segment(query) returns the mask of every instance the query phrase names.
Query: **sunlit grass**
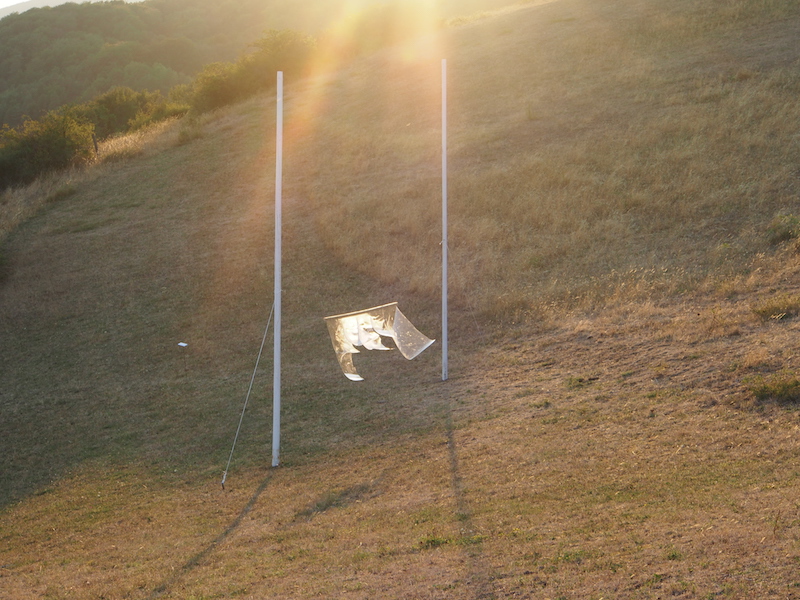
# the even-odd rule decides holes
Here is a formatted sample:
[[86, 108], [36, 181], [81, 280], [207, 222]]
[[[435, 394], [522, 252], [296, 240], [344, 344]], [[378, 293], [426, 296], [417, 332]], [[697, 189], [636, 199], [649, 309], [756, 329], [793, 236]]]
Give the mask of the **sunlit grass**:
[[[602, 12], [592, 24], [582, 19], [561, 21], [562, 12], [555, 6], [539, 11], [533, 29], [515, 25], [516, 13], [496, 19], [477, 34], [497, 45], [497, 55], [484, 56], [466, 27], [449, 47], [451, 83], [451, 228], [452, 292], [457, 301], [488, 309], [505, 296], [523, 294], [530, 309], [555, 297], [584, 297], [598, 275], [642, 269], [668, 270], [685, 278], [679, 285], [692, 286], [720, 268], [722, 259], [706, 247], [725, 243], [740, 263], [764, 248], [764, 235], [772, 216], [796, 200], [791, 185], [798, 149], [786, 124], [800, 119], [793, 97], [799, 76], [789, 65], [731, 65], [714, 75], [690, 69], [678, 50], [688, 36], [681, 13], [666, 11], [652, 25], [652, 13], [629, 7], [633, 18], [621, 26], [606, 26]], [[437, 259], [437, 71], [420, 63], [416, 69], [400, 69], [388, 60], [376, 59], [373, 72], [349, 72], [325, 116], [316, 121], [325, 145], [318, 150], [323, 175], [331, 179], [331, 193], [309, 190], [318, 200], [316, 214], [329, 245], [350, 263], [383, 273], [387, 281], [404, 280], [423, 293], [435, 294], [439, 276], [428, 266]], [[756, 16], [742, 6], [740, 11], [710, 10], [702, 24], [724, 38], [727, 29]], [[359, 236], [347, 236], [357, 215], [378, 224], [384, 234], [361, 245]], [[396, 88], [392, 96], [375, 102], [366, 90], [379, 88], [388, 78]], [[532, 42], [537, 51], [507, 56], [505, 48], [528, 48]], [[569, 36], [577, 27], [590, 27], [593, 35]], [[383, 184], [370, 189], [366, 174], [378, 176]], [[348, 124], [348, 119], [366, 117], [363, 128]], [[416, 250], [404, 257], [400, 238]], [[775, 15], [785, 15], [787, 6], [774, 4]], [[481, 84], [481, 94], [459, 92]], [[356, 197], [355, 202], [334, 202], [333, 197]], [[716, 223], [713, 241], [706, 235], [710, 223]], [[734, 268], [728, 251], [725, 255], [725, 269]], [[356, 169], [346, 168], [344, 161], [355, 161]]]

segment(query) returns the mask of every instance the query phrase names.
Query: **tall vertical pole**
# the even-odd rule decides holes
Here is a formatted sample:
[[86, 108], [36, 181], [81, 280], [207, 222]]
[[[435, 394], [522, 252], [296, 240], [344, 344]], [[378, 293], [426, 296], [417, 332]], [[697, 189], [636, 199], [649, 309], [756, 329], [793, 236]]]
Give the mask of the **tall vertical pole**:
[[282, 253], [282, 166], [283, 158], [282, 154], [283, 138], [283, 72], [279, 71], [277, 75], [277, 95], [276, 110], [277, 114], [276, 133], [276, 165], [275, 188], [275, 240], [274, 263], [274, 344], [273, 395], [273, 433], [272, 466], [276, 468], [279, 464], [280, 436], [281, 387], [281, 295], [282, 275], [281, 271]]
[[442, 381], [448, 380], [448, 308], [447, 304], [448, 296], [448, 234], [447, 211], [447, 78], [446, 59], [442, 59]]

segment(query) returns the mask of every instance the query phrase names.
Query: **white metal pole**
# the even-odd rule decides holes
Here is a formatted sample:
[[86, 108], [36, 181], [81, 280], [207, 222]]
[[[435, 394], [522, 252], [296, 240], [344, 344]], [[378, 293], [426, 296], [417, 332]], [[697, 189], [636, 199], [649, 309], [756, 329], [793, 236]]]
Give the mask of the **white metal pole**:
[[442, 59], [442, 233], [442, 356], [442, 381], [448, 380], [448, 308], [447, 304], [448, 298], [448, 247], [447, 194], [447, 76], [446, 59]]
[[273, 381], [273, 433], [272, 466], [276, 468], [279, 464], [280, 437], [281, 387], [281, 293], [282, 275], [281, 271], [282, 251], [282, 177], [283, 115], [283, 72], [279, 71], [277, 75], [277, 95], [276, 110], [277, 114], [276, 133], [276, 166], [275, 189], [275, 236], [274, 269], [274, 309], [275, 313], [274, 322], [274, 358]]

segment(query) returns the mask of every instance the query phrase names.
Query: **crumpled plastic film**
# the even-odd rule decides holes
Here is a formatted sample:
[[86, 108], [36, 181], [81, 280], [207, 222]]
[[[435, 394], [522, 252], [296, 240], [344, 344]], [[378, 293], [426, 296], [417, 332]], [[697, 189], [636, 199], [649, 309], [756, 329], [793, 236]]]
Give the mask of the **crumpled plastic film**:
[[387, 304], [355, 312], [325, 317], [325, 318], [337, 358], [345, 376], [352, 381], [362, 381], [363, 379], [357, 372], [353, 363], [352, 354], [361, 352], [357, 347], [373, 350], [391, 350], [382, 343], [382, 337], [388, 337], [393, 339], [397, 348], [406, 359], [411, 360], [436, 341], [421, 333], [398, 308], [397, 302]]

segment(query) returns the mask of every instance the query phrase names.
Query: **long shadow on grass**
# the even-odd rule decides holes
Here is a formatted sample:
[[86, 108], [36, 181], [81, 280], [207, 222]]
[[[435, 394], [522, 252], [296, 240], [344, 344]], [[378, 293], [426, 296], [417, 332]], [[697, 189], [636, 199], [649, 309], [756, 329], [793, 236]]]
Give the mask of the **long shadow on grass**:
[[472, 513], [464, 491], [463, 480], [461, 476], [452, 417], [452, 408], [448, 397], [448, 409], [446, 427], [447, 443], [450, 461], [451, 481], [456, 504], [456, 517], [460, 524], [458, 543], [464, 548], [467, 556], [469, 568], [469, 579], [467, 583], [474, 592], [473, 599], [478, 600], [487, 600], [495, 597], [488, 566], [482, 555], [481, 536], [477, 534], [472, 519]]
[[237, 517], [229, 526], [206, 547], [187, 561], [181, 568], [176, 570], [172, 575], [154, 589], [148, 597], [148, 600], [153, 600], [160, 597], [166, 593], [187, 574], [202, 563], [209, 555], [233, 533], [237, 530], [243, 520], [251, 511], [261, 495], [267, 487], [272, 477], [270, 473], [263, 481]]

